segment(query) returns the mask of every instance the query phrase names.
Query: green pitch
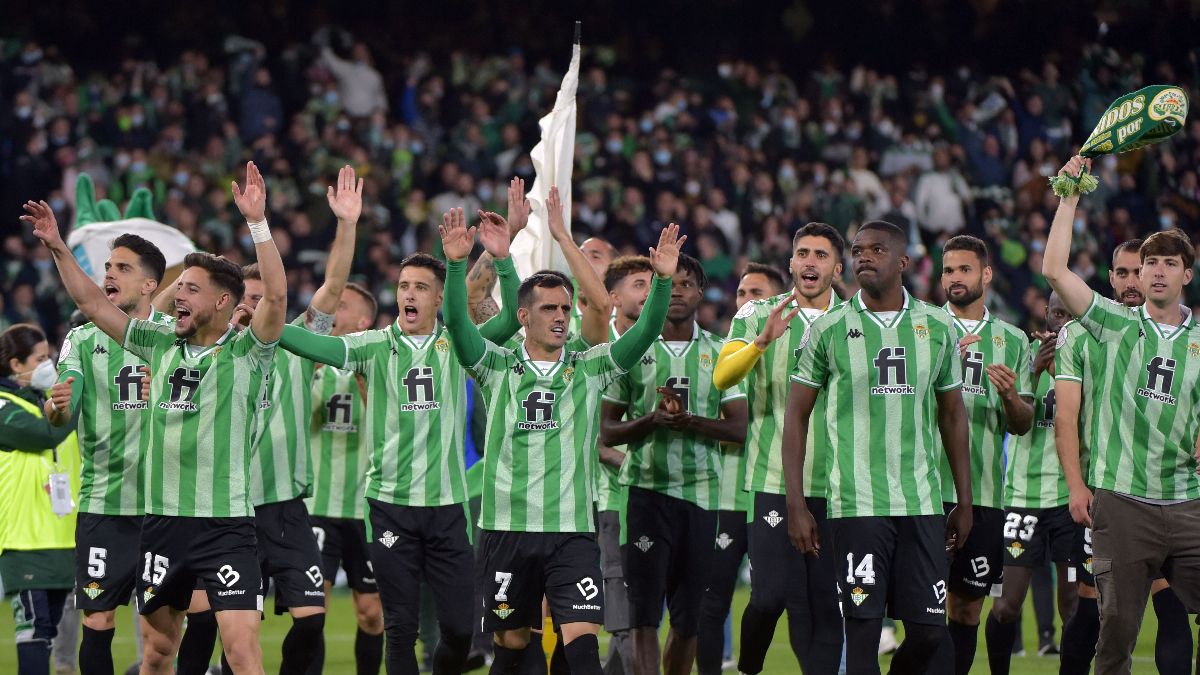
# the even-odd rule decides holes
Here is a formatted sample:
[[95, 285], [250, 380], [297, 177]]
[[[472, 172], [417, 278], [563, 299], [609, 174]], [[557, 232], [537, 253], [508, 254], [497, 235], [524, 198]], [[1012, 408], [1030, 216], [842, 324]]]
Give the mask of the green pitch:
[[[349, 593], [342, 588], [333, 593], [330, 613], [326, 625], [326, 674], [354, 673], [353, 642], [356, 628]], [[1054, 674], [1058, 672], [1058, 657], [1036, 657], [1037, 637], [1031, 602], [1027, 602], [1023, 624], [1024, 642], [1028, 656], [1013, 658], [1013, 672], [1025, 675]], [[267, 673], [278, 672], [281, 644], [291, 622], [287, 616], [277, 617], [271, 614], [262, 626], [262, 641]], [[129, 608], [122, 608], [117, 617], [117, 634], [113, 643], [118, 674], [135, 659], [135, 646]], [[785, 625], [779, 625], [767, 657], [765, 673], [769, 675], [797, 672], [796, 662], [788, 644]], [[1135, 670], [1153, 669], [1153, 643], [1157, 623], [1152, 609], [1148, 609], [1135, 654]], [[17, 672], [11, 612], [5, 611], [0, 616], [0, 632], [4, 646], [0, 651], [0, 672]], [[739, 588], [734, 603], [734, 624], [735, 650], [741, 612], [748, 599], [748, 589]], [[986, 647], [981, 627], [979, 639], [979, 649], [972, 673], [987, 674]], [[607, 642], [602, 634], [601, 654], [606, 654]], [[1061, 636], [1061, 626], [1056, 623], [1056, 636]], [[487, 673], [483, 668], [475, 673]]]

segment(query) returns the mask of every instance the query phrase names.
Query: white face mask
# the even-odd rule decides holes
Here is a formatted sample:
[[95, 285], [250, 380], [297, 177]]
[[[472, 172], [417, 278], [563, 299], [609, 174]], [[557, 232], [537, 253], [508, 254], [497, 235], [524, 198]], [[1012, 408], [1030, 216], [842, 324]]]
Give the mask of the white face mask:
[[35, 389], [44, 391], [49, 389], [54, 385], [57, 378], [57, 372], [54, 363], [48, 359], [39, 364], [32, 372], [30, 386]]

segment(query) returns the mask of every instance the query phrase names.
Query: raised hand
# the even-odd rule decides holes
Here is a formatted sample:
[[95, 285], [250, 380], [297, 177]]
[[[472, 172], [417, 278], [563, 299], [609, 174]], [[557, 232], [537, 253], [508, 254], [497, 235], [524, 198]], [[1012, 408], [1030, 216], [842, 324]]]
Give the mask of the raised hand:
[[1055, 367], [1054, 363], [1057, 338], [1057, 334], [1052, 332], [1039, 332], [1033, 334], [1034, 338], [1042, 341], [1037, 352], [1033, 358], [1032, 365], [1035, 376], [1043, 372], [1048, 372], [1053, 376], [1055, 373]]
[[53, 384], [50, 389], [48, 397], [44, 404], [43, 409], [45, 415], [53, 425], [58, 426], [66, 423], [71, 415], [71, 405], [72, 385], [75, 378], [70, 375], [66, 380]]
[[1090, 170], [1092, 163], [1091, 158], [1084, 158], [1079, 155], [1074, 155], [1060, 170], [1058, 175], [1066, 175], [1074, 178], [1078, 178], [1085, 167]]
[[330, 209], [338, 220], [356, 224], [362, 212], [362, 201], [363, 179], [359, 178], [356, 181], [354, 168], [348, 165], [340, 169], [336, 186], [327, 186], [327, 198]]
[[501, 216], [494, 212], [477, 211], [481, 221], [478, 227], [480, 241], [488, 253], [495, 259], [508, 258], [511, 240], [509, 223]]
[[527, 224], [531, 207], [526, 197], [524, 179], [515, 176], [510, 182], [507, 193], [508, 197], [508, 221], [510, 238], [514, 238]]
[[443, 250], [448, 260], [459, 261], [467, 258], [474, 244], [476, 228], [467, 228], [462, 207], [451, 209], [443, 215], [443, 222], [438, 227], [442, 240]]
[[756, 338], [754, 343], [764, 352], [770, 344], [783, 335], [790, 325], [792, 321], [801, 311], [799, 305], [791, 311], [787, 311], [789, 303], [798, 299], [798, 293], [794, 290], [791, 295], [779, 303], [772, 309], [762, 330]]
[[564, 241], [570, 239], [570, 235], [566, 228], [563, 212], [563, 205], [558, 190], [556, 186], [552, 186], [546, 201], [548, 228], [553, 238], [557, 241]]
[[652, 265], [657, 275], [661, 277], [672, 277], [675, 273], [682, 245], [687, 239], [687, 235], [679, 237], [679, 228], [677, 224], [671, 223], [661, 231], [657, 248], [652, 246], [649, 250]]
[[247, 221], [252, 223], [265, 221], [266, 215], [266, 188], [264, 179], [254, 162], [250, 161], [246, 165], [245, 189], [240, 189], [236, 181], [232, 181], [232, 192], [236, 206]]
[[249, 326], [253, 318], [254, 310], [250, 305], [242, 303], [237, 305], [231, 319], [232, 324], [240, 330]]
[[44, 200], [37, 202], [31, 200], [22, 205], [27, 215], [21, 215], [19, 220], [32, 224], [34, 236], [41, 241], [43, 245], [52, 250], [65, 247], [53, 210]]
[[1003, 364], [987, 365], [985, 369], [989, 377], [999, 396], [1003, 399], [1009, 399], [1017, 395], [1015, 388], [1017, 375], [1011, 368]]
[[977, 334], [972, 334], [964, 335], [959, 341], [958, 347], [960, 358], [965, 356], [968, 351], [968, 347], [973, 344], [980, 342], [982, 338]]

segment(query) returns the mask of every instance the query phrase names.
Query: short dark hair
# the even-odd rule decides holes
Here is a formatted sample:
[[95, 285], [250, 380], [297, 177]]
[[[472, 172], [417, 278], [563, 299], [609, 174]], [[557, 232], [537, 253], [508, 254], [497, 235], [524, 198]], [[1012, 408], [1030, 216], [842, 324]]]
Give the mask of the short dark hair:
[[433, 273], [440, 283], [444, 285], [446, 277], [446, 267], [445, 263], [430, 254], [418, 252], [411, 254], [403, 259], [400, 263], [399, 272], [410, 266], [428, 269]]
[[775, 287], [778, 292], [782, 292], [786, 285], [786, 281], [784, 276], [778, 269], [771, 265], [754, 262], [749, 262], [743, 270], [740, 278], [752, 274], [761, 274], [767, 277], [770, 283]]
[[543, 288], [552, 289], [561, 287], [565, 288], [569, 296], [574, 297], [574, 286], [568, 277], [563, 273], [552, 270], [542, 270], [531, 275], [521, 282], [518, 292], [518, 307], [528, 308], [532, 302], [535, 288]]
[[887, 221], [879, 220], [872, 220], [864, 223], [858, 228], [858, 232], [861, 232], [870, 230], [882, 232], [892, 238], [895, 243], [902, 244], [907, 246], [908, 242], [908, 238], [904, 231], [898, 226]]
[[649, 258], [644, 256], [623, 256], [613, 260], [607, 268], [604, 279], [604, 284], [607, 290], [611, 292], [624, 279], [633, 274], [648, 272], [653, 273], [653, 266]]
[[25, 323], [13, 325], [0, 334], [0, 376], [9, 376], [13, 374], [8, 362], [14, 358], [21, 362], [29, 358], [37, 344], [46, 341], [45, 333], [36, 325]]
[[1185, 268], [1191, 269], [1195, 261], [1195, 252], [1193, 244], [1185, 233], [1177, 227], [1158, 232], [1147, 237], [1139, 249], [1139, 258], [1143, 263], [1147, 256], [1181, 256]]
[[948, 240], [943, 247], [943, 254], [953, 251], [965, 251], [973, 253], [979, 258], [982, 267], [986, 267], [990, 266], [990, 258], [988, 249], [986, 243], [982, 240], [976, 237], [969, 235], [956, 235]]
[[680, 254], [678, 259], [677, 270], [683, 272], [690, 274], [696, 281], [700, 289], [703, 290], [707, 287], [708, 279], [702, 265], [698, 259], [686, 254]]
[[832, 245], [835, 253], [839, 259], [844, 255], [846, 244], [845, 240], [841, 233], [835, 228], [827, 223], [819, 222], [810, 222], [798, 229], [793, 238], [792, 247], [794, 251], [796, 245], [800, 238], [808, 236], [822, 237], [827, 239]]
[[123, 248], [128, 249], [137, 255], [143, 272], [160, 284], [165, 274], [166, 266], [165, 257], [159, 248], [151, 242], [135, 234], [126, 233], [118, 236], [110, 243], [110, 249]]
[[369, 307], [372, 324], [375, 320], [378, 313], [378, 305], [377, 301], [371, 292], [362, 285], [355, 282], [350, 282], [346, 284], [343, 292], [348, 291], [356, 294], [363, 298]]
[[242, 266], [241, 270], [243, 281], [248, 280], [262, 280], [260, 268], [257, 262], [251, 263]]
[[[1142, 246], [1145, 240], [1141, 238], [1133, 238], [1120, 243], [1114, 249], [1112, 256], [1112, 267], [1116, 267], [1117, 256], [1125, 252], [1130, 252], [1139, 253]], [[1140, 253], [1139, 260], [1140, 262]]]
[[245, 287], [242, 269], [232, 261], [224, 257], [205, 252], [194, 252], [187, 255], [184, 260], [185, 269], [198, 267], [207, 271], [212, 282], [232, 295], [235, 302], [240, 302], [245, 292]]

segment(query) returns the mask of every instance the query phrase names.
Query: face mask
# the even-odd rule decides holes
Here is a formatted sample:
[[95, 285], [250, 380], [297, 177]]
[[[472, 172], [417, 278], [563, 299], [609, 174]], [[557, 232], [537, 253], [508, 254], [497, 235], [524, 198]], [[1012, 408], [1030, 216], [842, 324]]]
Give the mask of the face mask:
[[137, 115], [133, 115], [131, 119], [132, 125], [136, 127], [140, 127], [144, 122], [144, 116], [139, 114]]
[[344, 119], [338, 121], [336, 125], [336, 129], [340, 132], [347, 132], [351, 129], [351, 125], [349, 121]]
[[794, 169], [789, 166], [780, 167], [779, 176], [780, 181], [790, 182], [795, 179], [796, 175]]
[[410, 149], [412, 153], [418, 155], [423, 153], [424, 147], [422, 143], [418, 141], [413, 141], [410, 145]]
[[130, 165], [130, 159], [129, 155], [125, 154], [120, 154], [115, 157], [115, 166], [119, 169], [124, 169]]
[[1171, 228], [1173, 224], [1170, 216], [1164, 214], [1160, 214], [1159, 219], [1161, 228], [1165, 230]]
[[130, 168], [132, 172], [138, 173], [143, 172], [146, 168], [146, 163], [143, 161], [139, 161], [130, 163]]
[[65, 200], [61, 198], [52, 198], [49, 202], [51, 209], [56, 212], [61, 212], [65, 208], [66, 204]]
[[47, 360], [40, 363], [32, 372], [30, 383], [31, 387], [38, 390], [48, 390], [53, 386], [57, 377], [57, 372], [54, 364], [51, 360]]
[[729, 78], [732, 74], [732, 65], [727, 63], [720, 63], [717, 68], [719, 77], [723, 79]]
[[1073, 223], [1073, 229], [1075, 233], [1080, 234], [1084, 232], [1085, 226], [1085, 221], [1081, 218], [1076, 218]]
[[16, 109], [16, 115], [22, 119], [26, 119], [30, 117], [32, 112], [32, 106], [21, 106]]
[[174, 176], [174, 181], [178, 186], [182, 187], [186, 186], [190, 177], [188, 172], [184, 171], [179, 171]]
[[653, 130], [654, 126], [654, 122], [649, 118], [644, 118], [640, 120], [639, 125], [640, 130], [644, 133], [649, 133]]
[[327, 91], [324, 97], [327, 104], [332, 105], [336, 105], [339, 99], [339, 94], [335, 91]]
[[494, 192], [492, 187], [487, 185], [482, 185], [477, 189], [477, 194], [480, 199], [485, 202], [489, 201], [493, 196]]
[[671, 155], [669, 151], [664, 149], [654, 151], [653, 157], [656, 164], [663, 166], [668, 165], [671, 159]]
[[617, 139], [611, 139], [606, 142], [605, 146], [607, 151], [612, 154], [617, 154], [621, 152], [623, 148], [623, 144], [621, 140]]
[[254, 248], [254, 242], [252, 236], [248, 233], [239, 236], [239, 241], [243, 249], [249, 250]]
[[791, 117], [784, 117], [780, 122], [782, 129], [789, 132], [794, 131], [797, 127], [797, 123], [795, 118]]

